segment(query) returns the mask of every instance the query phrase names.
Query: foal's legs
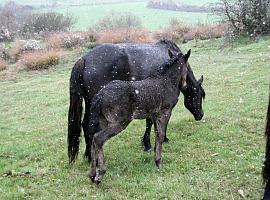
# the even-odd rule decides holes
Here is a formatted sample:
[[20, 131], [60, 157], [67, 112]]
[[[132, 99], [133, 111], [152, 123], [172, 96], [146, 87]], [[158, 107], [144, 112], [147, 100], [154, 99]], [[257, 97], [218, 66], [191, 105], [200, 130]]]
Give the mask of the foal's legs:
[[[152, 120], [150, 119], [146, 119], [146, 126], [145, 135], [144, 133], [143, 139], [144, 151], [148, 151], [151, 150], [152, 147], [151, 146], [150, 138], [151, 128], [153, 124]], [[168, 134], [166, 134], [167, 130], [167, 124], [169, 123], [166, 123], [165, 128], [165, 135], [163, 143], [164, 142], [168, 142], [169, 140], [166, 135]]]
[[152, 120], [148, 118], [147, 120], [146, 118], [146, 128], [145, 133], [143, 137], [143, 139], [144, 151], [148, 151], [151, 150], [152, 146], [151, 148], [150, 138], [151, 128], [153, 124]]
[[162, 115], [155, 119], [154, 118], [155, 136], [155, 161], [156, 165], [158, 168], [160, 167], [162, 150], [162, 143], [164, 142], [167, 126], [168, 123], [171, 115], [171, 109], [165, 109], [161, 111]]
[[[91, 150], [92, 154], [91, 163], [91, 169], [90, 174], [92, 182], [96, 182], [94, 183], [99, 184], [101, 181], [106, 172], [105, 165], [104, 157], [103, 148], [104, 143], [110, 138], [118, 134], [119, 133], [126, 127], [128, 123], [119, 123], [119, 124], [112, 126], [110, 126], [94, 134], [94, 136], [92, 142], [92, 146]], [[97, 175], [96, 171], [96, 162], [98, 159], [98, 164], [99, 170]], [[127, 124], [126, 125], [122, 125], [125, 124]]]
[[158, 168], [160, 167], [161, 159], [162, 146], [162, 142], [164, 141], [165, 134], [164, 129], [165, 131], [165, 127], [164, 125], [160, 119], [156, 119], [154, 120], [155, 136], [155, 161], [156, 165]]

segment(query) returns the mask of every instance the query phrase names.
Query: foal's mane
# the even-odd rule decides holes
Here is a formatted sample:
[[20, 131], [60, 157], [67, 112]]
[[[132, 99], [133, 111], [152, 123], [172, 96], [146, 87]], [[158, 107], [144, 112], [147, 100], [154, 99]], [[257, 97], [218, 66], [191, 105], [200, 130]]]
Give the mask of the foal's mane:
[[173, 57], [162, 64], [155, 73], [154, 73], [149, 77], [153, 77], [151, 78], [156, 77], [164, 74], [170, 69], [171, 69], [172, 66], [176, 64], [179, 59], [181, 59], [182, 56], [183, 58], [183, 54], [181, 54], [177, 55], [173, 56]]

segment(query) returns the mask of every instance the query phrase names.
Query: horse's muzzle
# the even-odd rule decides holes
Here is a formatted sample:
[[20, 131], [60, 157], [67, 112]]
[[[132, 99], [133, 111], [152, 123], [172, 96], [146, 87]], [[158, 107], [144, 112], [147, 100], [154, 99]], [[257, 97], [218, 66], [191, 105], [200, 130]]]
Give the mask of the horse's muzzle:
[[200, 121], [203, 117], [204, 116], [204, 112], [202, 112], [198, 115], [197, 115], [194, 117], [196, 121]]

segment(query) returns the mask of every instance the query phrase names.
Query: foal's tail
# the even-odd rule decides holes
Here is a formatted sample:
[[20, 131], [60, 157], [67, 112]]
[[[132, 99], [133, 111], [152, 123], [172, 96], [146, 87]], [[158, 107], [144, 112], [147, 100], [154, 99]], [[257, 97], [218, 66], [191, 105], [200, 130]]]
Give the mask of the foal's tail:
[[71, 73], [70, 84], [70, 103], [68, 117], [68, 151], [69, 163], [72, 163], [76, 158], [78, 154], [79, 150], [80, 139], [81, 133], [81, 124], [82, 110], [83, 106], [82, 105], [84, 89], [82, 88], [83, 82], [82, 75], [83, 77], [84, 65], [84, 60], [80, 58], [75, 64], [73, 68]]
[[94, 134], [100, 130], [100, 126], [99, 122], [101, 111], [101, 103], [102, 101], [100, 96], [98, 95], [96, 95], [92, 100], [92, 102], [90, 112], [90, 132]]
[[269, 100], [267, 116], [266, 121], [265, 138], [266, 136], [266, 146], [265, 159], [264, 163], [263, 172], [262, 171], [264, 181], [266, 184], [265, 192], [264, 197], [264, 199], [270, 199], [270, 93], [269, 95]]

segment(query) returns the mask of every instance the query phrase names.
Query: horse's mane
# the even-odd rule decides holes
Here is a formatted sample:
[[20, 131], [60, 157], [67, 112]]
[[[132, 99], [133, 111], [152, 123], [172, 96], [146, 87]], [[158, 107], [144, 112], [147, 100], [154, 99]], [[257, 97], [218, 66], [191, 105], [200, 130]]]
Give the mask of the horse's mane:
[[182, 54], [177, 54], [179, 55], [175, 55], [170, 59], [165, 62], [159, 67], [157, 71], [150, 76], [151, 78], [159, 76], [164, 74], [170, 69], [171, 69], [172, 66], [177, 63], [177, 61], [184, 55]]
[[158, 41], [157, 44], [166, 45], [167, 48], [177, 53], [181, 53], [182, 55], [182, 52], [178, 46], [172, 41], [167, 39], [162, 39]]
[[[181, 50], [173, 41], [166, 39], [162, 39], [158, 41], [157, 44], [166, 45], [167, 48], [183, 55], [182, 51]], [[196, 82], [197, 82], [193, 72], [190, 65], [189, 64], [187, 65], [188, 71], [188, 75], [187, 75], [190, 82], [191, 80], [192, 84], [196, 84]]]

